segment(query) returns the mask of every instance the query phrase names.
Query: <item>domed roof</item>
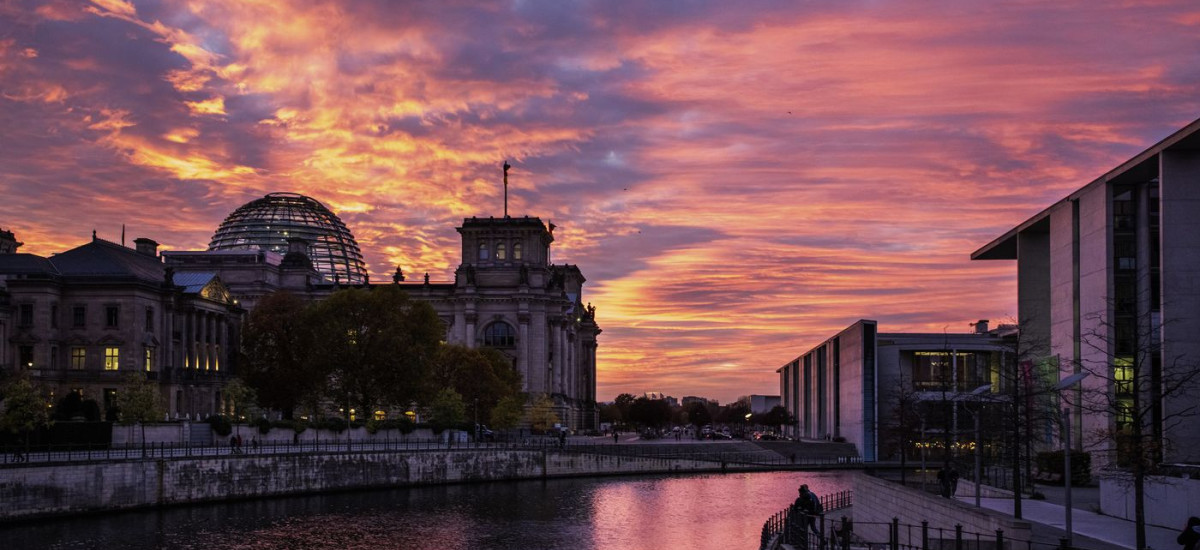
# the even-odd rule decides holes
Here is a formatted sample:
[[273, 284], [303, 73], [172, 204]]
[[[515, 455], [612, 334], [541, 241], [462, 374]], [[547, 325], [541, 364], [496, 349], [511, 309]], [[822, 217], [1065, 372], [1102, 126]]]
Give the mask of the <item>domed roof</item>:
[[293, 193], [272, 193], [239, 207], [225, 219], [214, 234], [208, 249], [212, 251], [229, 250], [261, 249], [283, 254], [288, 252], [288, 238], [302, 238], [309, 243], [308, 255], [317, 271], [331, 281], [354, 284], [367, 282], [367, 273], [360, 249], [350, 231], [337, 215], [313, 198]]

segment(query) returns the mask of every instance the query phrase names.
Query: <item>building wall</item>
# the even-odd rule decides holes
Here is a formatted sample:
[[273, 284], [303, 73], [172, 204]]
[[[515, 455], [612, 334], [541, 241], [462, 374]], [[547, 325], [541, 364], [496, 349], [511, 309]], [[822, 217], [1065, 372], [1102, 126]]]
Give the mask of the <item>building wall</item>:
[[[1200, 153], [1195, 150], [1168, 151], [1161, 155], [1161, 196], [1161, 228], [1162, 318], [1163, 358], [1167, 369], [1178, 357], [1180, 363], [1200, 369], [1200, 308], [1200, 215]], [[1172, 462], [1195, 462], [1200, 459], [1200, 422], [1194, 419], [1178, 423], [1170, 437], [1171, 442], [1166, 459]], [[1171, 415], [1195, 405], [1195, 395], [1190, 394], [1166, 399], [1164, 413]]]

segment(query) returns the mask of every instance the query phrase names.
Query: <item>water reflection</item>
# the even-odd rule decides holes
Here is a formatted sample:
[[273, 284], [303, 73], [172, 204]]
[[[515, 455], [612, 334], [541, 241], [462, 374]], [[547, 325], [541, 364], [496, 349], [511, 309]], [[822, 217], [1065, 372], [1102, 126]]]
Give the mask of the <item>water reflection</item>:
[[553, 480], [430, 487], [273, 499], [83, 517], [0, 527], [0, 537], [6, 548], [68, 548], [297, 549], [301, 548], [510, 549], [756, 548], [764, 519], [793, 501], [799, 483], [807, 483], [820, 495], [848, 488], [849, 478], [840, 473], [773, 473]]

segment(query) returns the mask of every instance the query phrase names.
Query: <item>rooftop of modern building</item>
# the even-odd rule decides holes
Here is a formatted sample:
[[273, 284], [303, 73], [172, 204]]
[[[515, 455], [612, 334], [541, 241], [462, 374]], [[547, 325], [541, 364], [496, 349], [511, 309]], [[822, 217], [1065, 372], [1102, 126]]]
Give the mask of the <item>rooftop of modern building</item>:
[[1139, 182], [1156, 177], [1158, 170], [1157, 156], [1165, 151], [1172, 150], [1200, 150], [1200, 119], [1197, 119], [1147, 149], [1088, 183], [1061, 200], [1054, 203], [972, 253], [971, 260], [1017, 260], [1017, 235], [1026, 231], [1048, 232], [1050, 213], [1061, 204], [1074, 200], [1098, 187], [1108, 183]]

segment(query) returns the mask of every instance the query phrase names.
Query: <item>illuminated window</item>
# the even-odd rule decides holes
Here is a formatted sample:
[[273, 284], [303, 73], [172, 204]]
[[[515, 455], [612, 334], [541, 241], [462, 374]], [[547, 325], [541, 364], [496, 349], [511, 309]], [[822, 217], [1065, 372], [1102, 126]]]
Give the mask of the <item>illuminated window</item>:
[[513, 246], [513, 253], [512, 255], [514, 260], [522, 260], [522, 248], [521, 243], [515, 243]]
[[489, 259], [489, 254], [488, 249], [486, 244], [480, 244], [478, 252], [478, 259], [485, 260]]
[[86, 348], [82, 347], [72, 347], [70, 351], [70, 368], [74, 370], [83, 370], [86, 365]]
[[506, 246], [502, 243], [497, 243], [495, 249], [496, 247], [496, 260], [506, 260], [506, 251], [507, 253]]
[[114, 371], [119, 369], [119, 347], [106, 347], [104, 353], [104, 370]]
[[386, 412], [382, 410], [376, 410], [374, 413], [374, 420], [379, 421], [386, 420]]
[[1118, 395], [1131, 395], [1133, 392], [1133, 374], [1132, 360], [1125, 358], [1116, 358], [1114, 362], [1114, 392]]
[[147, 372], [152, 370], [154, 350], [152, 347], [145, 347], [144, 367]]
[[515, 344], [515, 333], [512, 327], [508, 323], [501, 321], [497, 321], [487, 326], [484, 331], [483, 340], [485, 346], [494, 347], [513, 347]]

